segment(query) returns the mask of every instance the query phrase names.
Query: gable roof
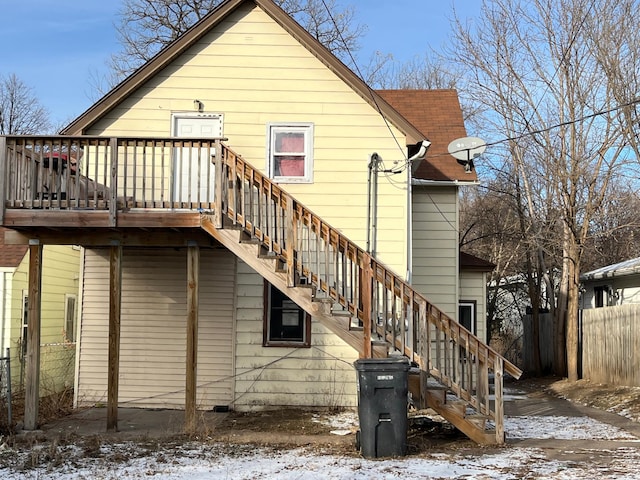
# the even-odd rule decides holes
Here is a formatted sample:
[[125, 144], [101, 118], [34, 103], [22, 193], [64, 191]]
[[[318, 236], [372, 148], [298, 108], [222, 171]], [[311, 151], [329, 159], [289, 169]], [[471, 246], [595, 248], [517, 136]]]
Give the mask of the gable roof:
[[114, 88], [62, 130], [62, 134], [75, 135], [84, 134], [99, 120], [209, 32], [243, 4], [251, 4], [260, 8], [297, 40], [366, 101], [396, 127], [406, 135], [406, 145], [415, 144], [427, 138], [432, 143], [427, 154], [427, 159], [414, 174], [414, 178], [426, 180], [477, 182], [475, 171], [468, 173], [447, 152], [447, 144], [457, 138], [466, 136], [465, 128], [456, 90], [390, 90], [374, 91], [362, 80], [292, 18], [271, 0], [226, 0], [210, 12], [181, 36], [162, 50]]
[[271, 0], [225, 0], [182, 35], [171, 43], [114, 88], [62, 130], [61, 134], [72, 135], [82, 135], [96, 122], [180, 55], [192, 46], [238, 8], [245, 4], [252, 4], [259, 7], [322, 62], [366, 101], [380, 112], [394, 125], [406, 135], [407, 144], [415, 144], [425, 139], [421, 132], [377, 94], [362, 80], [292, 18]]
[[451, 141], [467, 136], [461, 109], [456, 89], [439, 89], [437, 90], [378, 90], [377, 92], [402, 115], [424, 134], [432, 142], [425, 159], [414, 174], [414, 178], [426, 180], [443, 181], [455, 180], [465, 182], [478, 182], [475, 169], [468, 173], [464, 169], [448, 151], [448, 146]]
[[616, 277], [620, 277], [640, 274], [640, 257], [638, 257], [614, 264], [605, 266], [585, 273], [580, 276], [580, 281], [599, 280]]
[[7, 229], [3, 227], [0, 227], [0, 267], [10, 267], [14, 268], [19, 265], [26, 254], [29, 246], [23, 245], [4, 245], [4, 234]]

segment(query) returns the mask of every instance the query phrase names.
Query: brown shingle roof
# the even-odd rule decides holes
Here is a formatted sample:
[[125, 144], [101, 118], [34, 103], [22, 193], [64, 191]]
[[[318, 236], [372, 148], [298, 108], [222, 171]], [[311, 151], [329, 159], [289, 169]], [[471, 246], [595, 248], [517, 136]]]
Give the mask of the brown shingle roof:
[[0, 226], [0, 267], [17, 267], [24, 257], [28, 249], [27, 245], [4, 245], [4, 236], [6, 229]]
[[461, 270], [469, 270], [485, 272], [490, 272], [495, 269], [496, 265], [491, 262], [467, 253], [459, 251], [459, 265]]
[[426, 159], [414, 174], [414, 178], [440, 181], [457, 180], [467, 182], [477, 182], [477, 176], [475, 170], [469, 173], [449, 154], [447, 148], [450, 142], [458, 138], [467, 136], [457, 92], [452, 89], [440, 89], [436, 90], [377, 90], [376, 92], [422, 133], [431, 143]]

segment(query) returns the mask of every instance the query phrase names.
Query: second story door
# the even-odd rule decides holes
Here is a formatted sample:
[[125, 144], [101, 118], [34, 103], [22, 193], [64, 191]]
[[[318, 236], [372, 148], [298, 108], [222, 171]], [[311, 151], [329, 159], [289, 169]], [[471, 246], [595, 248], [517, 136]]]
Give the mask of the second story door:
[[[212, 203], [214, 199], [214, 179], [213, 150], [205, 154], [202, 150], [186, 147], [175, 149], [173, 169], [173, 201], [184, 203]], [[173, 133], [174, 137], [200, 139], [221, 138], [223, 127], [223, 114], [191, 113], [179, 113], [173, 115]]]

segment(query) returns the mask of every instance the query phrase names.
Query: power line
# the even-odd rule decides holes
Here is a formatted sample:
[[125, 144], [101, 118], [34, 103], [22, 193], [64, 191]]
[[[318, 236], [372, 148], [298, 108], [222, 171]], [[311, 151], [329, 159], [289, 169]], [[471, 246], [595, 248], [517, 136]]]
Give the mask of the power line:
[[378, 113], [383, 120], [385, 125], [399, 150], [401, 152], [403, 159], [406, 156], [405, 151], [394, 134], [387, 119], [383, 114], [379, 105], [376, 99], [376, 94], [366, 81], [365, 81], [357, 62], [354, 57], [335, 20], [325, 0], [321, 0], [334, 27], [355, 69], [357, 74], [364, 84], [365, 85]]

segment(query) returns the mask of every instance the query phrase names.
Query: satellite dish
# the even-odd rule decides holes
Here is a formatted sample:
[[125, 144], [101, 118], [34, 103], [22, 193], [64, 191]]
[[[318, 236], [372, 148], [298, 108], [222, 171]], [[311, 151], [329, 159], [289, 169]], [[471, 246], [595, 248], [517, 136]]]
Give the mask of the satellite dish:
[[473, 168], [473, 160], [481, 155], [486, 149], [486, 142], [478, 137], [464, 137], [452, 141], [448, 146], [448, 152], [465, 168], [465, 172], [470, 173]]
[[470, 161], [482, 154], [486, 148], [486, 142], [478, 137], [464, 137], [452, 141], [448, 146], [448, 152], [456, 159], [464, 161]]

